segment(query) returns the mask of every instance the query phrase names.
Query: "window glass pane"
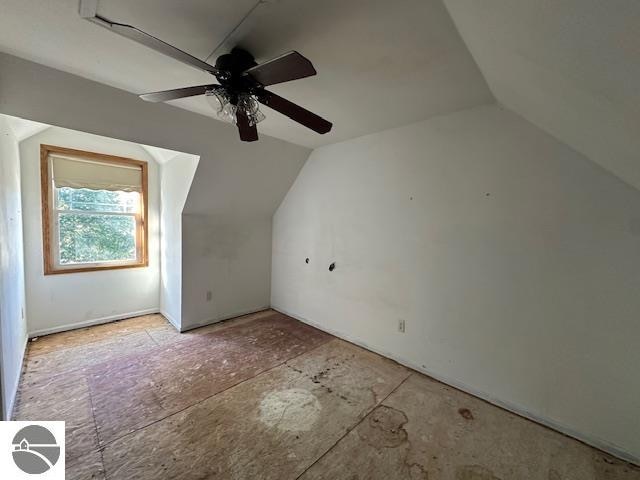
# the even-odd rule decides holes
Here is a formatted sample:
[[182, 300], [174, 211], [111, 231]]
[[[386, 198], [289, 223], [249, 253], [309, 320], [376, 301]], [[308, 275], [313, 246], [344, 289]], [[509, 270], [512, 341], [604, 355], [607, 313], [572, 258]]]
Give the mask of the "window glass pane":
[[67, 187], [56, 188], [56, 208], [59, 210], [76, 210], [114, 212], [123, 213], [136, 213], [139, 209], [140, 201], [139, 192], [129, 192], [100, 190], [78, 189]]
[[65, 265], [81, 263], [136, 260], [136, 224], [134, 216], [124, 215], [93, 214], [65, 213], [61, 212], [58, 216], [60, 264]]

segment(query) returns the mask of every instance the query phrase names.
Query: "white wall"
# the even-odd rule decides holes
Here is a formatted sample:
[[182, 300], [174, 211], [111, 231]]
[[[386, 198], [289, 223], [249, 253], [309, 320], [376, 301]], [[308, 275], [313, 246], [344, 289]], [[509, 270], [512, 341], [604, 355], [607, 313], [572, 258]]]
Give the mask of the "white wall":
[[[639, 350], [640, 193], [519, 117], [496, 106], [485, 106], [314, 150], [274, 217], [272, 291], [273, 307], [393, 357], [455, 385], [542, 421], [634, 461], [640, 460], [640, 402]], [[406, 320], [406, 334], [397, 332], [399, 318]], [[333, 273], [326, 268], [333, 260], [338, 266]]]
[[[213, 292], [213, 298], [222, 298], [225, 285], [234, 285], [234, 301], [218, 302], [214, 313], [205, 295], [195, 294], [188, 302], [183, 297], [183, 315], [188, 322], [182, 322], [181, 328], [189, 328], [189, 322], [199, 322], [203, 317], [216, 320], [249, 308], [253, 310], [269, 304], [271, 251], [271, 217], [308, 157], [311, 150], [263, 135], [258, 142], [240, 142], [234, 126], [166, 104], [154, 104], [142, 101], [136, 95], [8, 55], [0, 52], [0, 112], [36, 121], [147, 145], [200, 155], [200, 160], [183, 213], [207, 218], [200, 228], [195, 222], [191, 228], [183, 228], [183, 249], [208, 241], [212, 229], [230, 238], [242, 238], [248, 233], [255, 236], [245, 241], [253, 262], [245, 262], [228, 269], [217, 268], [217, 263], [208, 263], [208, 268], [191, 268], [201, 265], [196, 254], [187, 264], [186, 253], [183, 259], [183, 286], [206, 284], [221, 286], [221, 291]], [[210, 241], [211, 258], [223, 258], [229, 251], [225, 242]]]
[[23, 234], [20, 186], [20, 168], [18, 144], [6, 118], [0, 114], [0, 354], [0, 384], [2, 388], [2, 418], [7, 419], [10, 415], [17, 389], [27, 337], [25, 294], [22, 238]]
[[[35, 336], [84, 325], [159, 311], [160, 277], [159, 236], [160, 186], [158, 165], [145, 150], [136, 144], [57, 127], [53, 127], [20, 142], [20, 153], [22, 176], [22, 200], [24, 215], [25, 278], [26, 284], [29, 334]], [[44, 276], [43, 263], [40, 171], [40, 144], [48, 144], [134, 158], [148, 162], [149, 185], [148, 190], [149, 267], [103, 271], [62, 274]]]
[[198, 157], [190, 154], [178, 154], [167, 162], [161, 165], [161, 217], [161, 240], [160, 244], [161, 260], [160, 311], [177, 329], [181, 329], [182, 316], [181, 312], [182, 308], [182, 212], [198, 163]]
[[553, 2], [534, 0], [483, 0], [444, 0], [457, 27], [498, 101], [634, 186], [640, 189], [640, 165], [638, 161], [640, 117], [640, 64], [637, 59], [640, 48], [640, 32], [629, 28], [629, 24], [637, 25], [640, 18], [640, 3], [636, 0], [617, 0], [613, 3], [596, 0], [576, 0]]
[[[261, 216], [244, 220], [235, 224], [231, 220], [204, 215], [184, 214], [183, 219], [183, 270], [189, 274], [184, 276], [183, 286], [182, 331], [217, 321], [269, 308], [270, 302], [270, 287], [272, 222], [270, 216]], [[211, 291], [211, 299], [207, 301], [207, 291]]]

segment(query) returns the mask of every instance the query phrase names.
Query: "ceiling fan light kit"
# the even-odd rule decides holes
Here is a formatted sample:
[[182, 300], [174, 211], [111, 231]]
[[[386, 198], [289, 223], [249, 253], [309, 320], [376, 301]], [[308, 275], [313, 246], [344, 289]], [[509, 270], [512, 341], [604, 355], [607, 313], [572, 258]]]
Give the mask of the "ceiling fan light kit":
[[258, 65], [250, 53], [240, 48], [233, 48], [231, 52], [217, 57], [215, 67], [167, 43], [132, 26], [111, 21], [97, 14], [97, 0], [80, 0], [80, 15], [90, 21], [175, 59], [213, 75], [218, 83], [169, 90], [139, 95], [143, 100], [154, 102], [162, 102], [200, 95], [204, 95], [217, 114], [218, 118], [237, 125], [241, 141], [256, 141], [258, 137], [256, 125], [266, 118], [260, 107], [260, 103], [285, 115], [294, 121], [318, 133], [323, 134], [331, 130], [332, 124], [319, 116], [265, 89], [268, 86], [313, 76], [317, 73], [311, 62], [295, 50]]
[[267, 117], [260, 111], [258, 101], [255, 96], [248, 94], [239, 94], [234, 104], [232, 98], [224, 88], [220, 88], [212, 87], [211, 89], [204, 91], [208, 102], [216, 112], [217, 116], [222, 120], [235, 124], [237, 123], [237, 110], [239, 109], [247, 115], [250, 126], [256, 125]]

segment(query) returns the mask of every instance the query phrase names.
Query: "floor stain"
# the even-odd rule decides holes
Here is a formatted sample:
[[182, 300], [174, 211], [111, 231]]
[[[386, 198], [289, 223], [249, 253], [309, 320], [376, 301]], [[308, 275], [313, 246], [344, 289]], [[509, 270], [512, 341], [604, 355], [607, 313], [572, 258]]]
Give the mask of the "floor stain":
[[593, 461], [594, 468], [598, 479], [608, 480], [627, 479], [640, 479], [640, 468], [614, 458], [614, 457], [598, 452], [594, 452]]
[[267, 425], [285, 431], [307, 431], [311, 429], [318, 418], [321, 410], [321, 406], [316, 396], [306, 389], [295, 388], [272, 392], [263, 399], [260, 405], [260, 420]]
[[327, 367], [315, 375], [311, 377], [312, 382], [317, 384], [321, 383], [321, 380], [327, 377], [330, 371], [331, 371], [331, 367]]
[[492, 471], [484, 467], [477, 465], [467, 465], [458, 468], [456, 472], [456, 480], [501, 480], [500, 478], [495, 476]]
[[458, 412], [464, 419], [468, 420], [472, 420], [475, 418], [474, 417], [471, 411], [467, 408], [460, 408], [458, 411]]
[[406, 431], [403, 427], [408, 421], [407, 417], [404, 412], [387, 406], [383, 405], [373, 411], [358, 432], [361, 437], [370, 445], [376, 448], [395, 448], [401, 445], [407, 441], [408, 436]]
[[560, 475], [556, 470], [552, 469], [551, 469], [548, 474], [548, 480], [562, 480], [561, 476]]
[[428, 480], [429, 476], [427, 471], [425, 470], [423, 466], [417, 463], [412, 464], [408, 465], [409, 471], [409, 478], [412, 480]]
[[[329, 379], [330, 377], [329, 372], [333, 369], [330, 367], [326, 368], [314, 375], [310, 375], [306, 374], [301, 370], [287, 363], [285, 363], [286, 366], [296, 372], [304, 375], [308, 378], [315, 384], [324, 389], [328, 393], [332, 395], [335, 391], [321, 380], [325, 379]], [[355, 405], [355, 403], [349, 400], [349, 398], [342, 394], [337, 394], [340, 399], [345, 401], [348, 405]], [[374, 404], [377, 404], [377, 398], [375, 392], [371, 388], [374, 398]], [[341, 363], [335, 362], [334, 364], [334, 368], [341, 366]]]

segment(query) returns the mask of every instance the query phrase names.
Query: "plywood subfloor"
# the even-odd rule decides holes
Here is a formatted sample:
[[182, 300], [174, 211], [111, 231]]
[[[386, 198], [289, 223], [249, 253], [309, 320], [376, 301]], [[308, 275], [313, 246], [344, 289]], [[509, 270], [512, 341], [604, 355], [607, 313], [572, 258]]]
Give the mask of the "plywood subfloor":
[[427, 378], [400, 365], [270, 310], [180, 334], [157, 314], [45, 337], [30, 343], [15, 412], [17, 419], [67, 421], [67, 479], [349, 479], [507, 480], [512, 479], [569, 480], [640, 480], [640, 470], [583, 444]]

